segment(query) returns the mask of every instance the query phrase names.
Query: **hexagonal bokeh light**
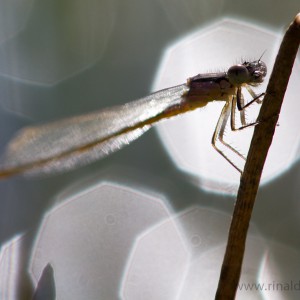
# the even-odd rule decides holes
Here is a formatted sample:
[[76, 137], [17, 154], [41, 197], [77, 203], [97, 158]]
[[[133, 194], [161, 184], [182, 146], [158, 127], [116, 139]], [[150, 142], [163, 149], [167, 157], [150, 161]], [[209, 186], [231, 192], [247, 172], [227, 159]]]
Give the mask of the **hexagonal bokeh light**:
[[[218, 280], [231, 216], [220, 211], [198, 206], [193, 206], [176, 215], [169, 209], [166, 201], [163, 197], [142, 192], [110, 182], [101, 182], [91, 187], [66, 197], [65, 193], [61, 194], [55, 207], [46, 214], [42, 222], [31, 255], [30, 271], [35, 286], [50, 265], [57, 299], [96, 299], [100, 297], [108, 299], [210, 299], [214, 295]], [[263, 266], [267, 271], [268, 265], [261, 266], [262, 255], [267, 252], [265, 243], [255, 226], [251, 224], [242, 278], [242, 282], [249, 283], [256, 282]], [[245, 299], [262, 299], [257, 290], [250, 291], [246, 290], [237, 293]], [[267, 279], [273, 280], [272, 274]]]
[[[268, 74], [264, 83], [260, 86], [255, 88], [255, 92], [259, 93], [265, 91], [282, 35], [276, 35], [272, 32], [246, 23], [226, 19], [205, 29], [193, 33], [189, 36], [169, 47], [166, 51], [153, 86], [153, 90], [158, 90], [185, 82], [186, 79], [199, 73], [224, 71], [234, 64], [239, 63], [243, 60], [257, 60], [263, 55], [262, 60], [267, 64]], [[188, 173], [195, 182], [205, 189], [220, 192], [235, 193], [240, 174], [220, 155], [212, 147], [211, 140], [217, 121], [224, 103], [213, 102], [206, 107], [162, 123], [157, 128], [162, 141], [171, 157], [178, 167]], [[266, 182], [279, 175], [287, 169], [298, 159], [299, 135], [299, 121], [298, 112], [300, 90], [299, 86], [300, 74], [294, 71], [291, 77], [280, 117], [279, 122], [267, 160], [261, 181]], [[243, 154], [247, 153], [254, 128], [232, 133], [228, 125], [224, 139], [237, 149]], [[255, 119], [259, 109], [259, 104], [247, 113], [247, 119], [250, 123]], [[299, 70], [299, 58], [293, 68]], [[246, 98], [250, 99], [249, 95], [245, 94]], [[239, 165], [240, 161], [234, 160]]]
[[[7, 21], [4, 27], [7, 32], [0, 32], [0, 43], [2, 36], [10, 35], [10, 39], [4, 40], [0, 45], [0, 75], [36, 83], [49, 85], [54, 84], [88, 67], [100, 58], [105, 49], [114, 24], [114, 3], [111, 1], [81, 1], [77, 0], [73, 1], [69, 4], [63, 1], [37, 1], [33, 4], [26, 0], [22, 5], [13, 1], [2, 9], [0, 16], [5, 13], [6, 17], [1, 18], [1, 23]], [[17, 22], [20, 18], [22, 23]], [[18, 28], [13, 30], [13, 26]], [[26, 12], [26, 18], [23, 16]], [[0, 8], [5, 5], [0, 5]]]
[[98, 299], [99, 295], [105, 299], [118, 299], [120, 282], [123, 276], [123, 270], [126, 265], [127, 259], [135, 240], [141, 233], [150, 229], [165, 220], [169, 218], [170, 214], [162, 199], [147, 195], [140, 192], [111, 183], [103, 182], [78, 193], [66, 199], [59, 199], [59, 204], [46, 214], [41, 225], [32, 254], [31, 271], [33, 281], [36, 285], [45, 267], [50, 263], [54, 270], [55, 283], [57, 299], [79, 299]]
[[19, 234], [8, 241], [2, 244], [0, 248], [0, 299], [14, 300], [18, 298], [18, 291], [17, 291], [20, 272], [20, 265], [21, 257], [22, 245], [24, 238], [22, 234]]
[[[166, 199], [160, 196], [147, 193], [111, 182], [101, 182], [74, 194], [76, 186], [62, 193], [57, 199], [57, 205], [48, 212], [43, 219], [31, 255], [30, 272], [34, 284], [35, 294], [49, 295], [56, 295], [56, 299], [118, 299], [129, 300], [142, 299], [146, 300], [155, 299], [213, 299], [216, 290], [226, 243], [228, 226], [232, 215], [211, 208], [196, 206], [191, 206], [177, 215], [168, 208]], [[237, 294], [238, 299], [292, 299], [297, 299], [299, 288], [298, 270], [299, 254], [297, 248], [263, 237], [252, 222], [249, 229], [242, 274]], [[1, 299], [13, 300], [17, 299], [17, 284], [24, 274], [19, 271], [22, 267], [22, 251], [26, 243], [26, 235], [19, 235], [0, 247], [0, 286], [6, 287], [0, 291]]]
[[[168, 220], [146, 232], [137, 239], [129, 260], [126, 273], [122, 283], [122, 299], [126, 300], [151, 299], [213, 299], [217, 287], [226, 241], [227, 231], [231, 216], [218, 211], [197, 207], [192, 207], [172, 219]], [[249, 237], [242, 275], [240, 283], [255, 283], [257, 278], [257, 271], [260, 267], [261, 261], [261, 253], [265, 253], [265, 244], [252, 225], [251, 231], [256, 233]], [[241, 288], [237, 293], [237, 299], [261, 299], [260, 291], [254, 289], [248, 290]]]

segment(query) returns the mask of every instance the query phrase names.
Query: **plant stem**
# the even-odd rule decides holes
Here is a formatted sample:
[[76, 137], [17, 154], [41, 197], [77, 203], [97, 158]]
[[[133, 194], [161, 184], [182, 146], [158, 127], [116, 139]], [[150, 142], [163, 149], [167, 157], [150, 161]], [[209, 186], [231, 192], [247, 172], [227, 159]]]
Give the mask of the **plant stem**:
[[243, 174], [242, 174], [236, 202], [230, 227], [227, 245], [222, 267], [218, 286], [215, 298], [217, 300], [234, 300], [241, 272], [247, 233], [251, 216], [255, 201], [264, 164], [273, 138], [284, 96], [297, 53], [300, 41], [300, 12], [289, 27], [285, 34], [278, 53], [263, 102], [258, 118], [259, 123], [255, 128], [248, 155]]

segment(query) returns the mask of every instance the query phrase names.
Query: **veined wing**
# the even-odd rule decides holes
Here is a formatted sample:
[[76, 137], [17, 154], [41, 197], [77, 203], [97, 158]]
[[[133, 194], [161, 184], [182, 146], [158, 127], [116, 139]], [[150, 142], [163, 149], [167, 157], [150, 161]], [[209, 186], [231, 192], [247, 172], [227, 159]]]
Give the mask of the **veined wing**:
[[72, 169], [81, 165], [84, 165], [101, 158], [119, 149], [133, 141], [150, 128], [152, 124], [160, 120], [162, 113], [173, 107], [180, 106], [182, 99], [182, 95], [188, 91], [188, 86], [184, 84], [159, 91], [148, 96], [126, 104], [105, 109], [100, 111], [39, 126], [28, 127], [20, 131], [10, 143], [1, 161], [0, 170], [0, 178], [20, 173], [35, 174], [46, 173], [50, 173]]

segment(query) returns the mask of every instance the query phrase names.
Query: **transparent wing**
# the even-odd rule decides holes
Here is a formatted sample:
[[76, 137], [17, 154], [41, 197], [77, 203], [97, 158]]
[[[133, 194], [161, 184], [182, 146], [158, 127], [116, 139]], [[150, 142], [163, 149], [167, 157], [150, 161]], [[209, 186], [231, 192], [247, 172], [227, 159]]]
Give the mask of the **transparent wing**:
[[151, 127], [152, 124], [160, 120], [160, 115], [173, 106], [177, 106], [181, 104], [183, 94], [188, 90], [187, 86], [185, 84], [162, 90], [140, 99], [123, 105], [105, 109], [98, 112], [71, 118], [39, 126], [28, 127], [20, 131], [9, 144], [5, 153], [1, 161], [0, 170], [0, 177], [5, 177], [19, 173], [28, 173], [33, 174], [50, 173], [72, 169], [78, 166], [86, 164], [103, 157], [121, 148], [137, 138]]

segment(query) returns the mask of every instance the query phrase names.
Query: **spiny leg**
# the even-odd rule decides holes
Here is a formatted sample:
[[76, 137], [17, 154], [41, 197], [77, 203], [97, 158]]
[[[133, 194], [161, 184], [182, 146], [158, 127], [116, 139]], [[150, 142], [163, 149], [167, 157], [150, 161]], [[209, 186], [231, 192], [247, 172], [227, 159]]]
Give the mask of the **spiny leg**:
[[[257, 122], [254, 122], [247, 124], [244, 117], [245, 117], [245, 114], [241, 115], [241, 113], [245, 113], [245, 111], [244, 109], [240, 111], [239, 110], [241, 119], [242, 126], [238, 127], [236, 127], [235, 118], [236, 120], [236, 113], [237, 101], [237, 97], [235, 94], [232, 99], [231, 114], [231, 130], [234, 131], [238, 131], [257, 124]], [[243, 96], [241, 97], [243, 98]], [[245, 100], [241, 100], [243, 101]]]
[[[231, 127], [233, 131], [243, 129], [257, 124], [257, 122], [249, 123], [251, 124], [246, 124], [245, 115], [245, 108], [246, 108], [255, 102], [261, 103], [262, 102], [259, 98], [265, 94], [263, 93], [257, 96], [254, 92], [250, 87], [246, 86], [246, 87], [250, 94], [253, 98], [250, 102], [245, 105], [244, 102], [244, 98], [241, 92], [241, 87], [238, 87], [237, 94], [233, 96], [232, 101], [227, 101], [223, 108], [213, 135], [212, 142], [213, 147], [236, 169], [241, 173], [243, 172], [227, 157], [223, 151], [216, 146], [217, 141], [219, 141], [225, 146], [231, 150], [244, 160], [247, 159], [239, 152], [223, 140], [226, 125], [228, 121], [229, 115], [231, 112]], [[236, 128], [235, 121], [236, 107], [238, 107], [240, 114], [240, 119], [243, 126]]]
[[[245, 118], [245, 109], [255, 102], [259, 103], [259, 104], [263, 101], [259, 99], [266, 93], [262, 93], [258, 95], [256, 95], [252, 89], [247, 84], [246, 88], [247, 90], [253, 98], [252, 100], [245, 105], [244, 104], [244, 98], [241, 92], [241, 87], [238, 88], [237, 93], [237, 94], [233, 96], [232, 104], [231, 119], [231, 130], [236, 131], [244, 129], [248, 127], [257, 125], [259, 123], [257, 122], [258, 121], [247, 124]], [[240, 112], [240, 116], [242, 125], [241, 127], [236, 127], [235, 121], [236, 111], [236, 106]]]
[[258, 96], [249, 85], [247, 85], [245, 86], [250, 95], [251, 95], [253, 99], [248, 103], [247, 104], [245, 107], [245, 108], [252, 104], [254, 102], [258, 102], [256, 103], [261, 104], [263, 100], [264, 99], [260, 99], [261, 97], [265, 95], [265, 93], [260, 93]]
[[236, 101], [234, 102], [236, 103], [232, 103], [232, 112], [234, 108], [234, 118], [235, 116], [235, 109], [237, 106], [240, 113], [240, 119], [242, 126], [246, 126], [246, 121], [245, 112], [244, 105], [245, 107], [244, 101], [244, 97], [242, 93], [242, 89], [240, 87], [237, 89], [237, 93], [236, 96], [234, 96], [233, 102]]
[[231, 112], [231, 109], [232, 101], [228, 100], [225, 104], [223, 108], [217, 123], [212, 139], [212, 144], [216, 151], [220, 153], [231, 165], [241, 173], [242, 173], [242, 170], [235, 165], [225, 154], [222, 150], [217, 147], [216, 143], [219, 141], [225, 146], [229, 149], [235, 153], [240, 157], [245, 160], [246, 158], [240, 153], [235, 149], [223, 140], [224, 133], [226, 125], [228, 121], [229, 116]]

